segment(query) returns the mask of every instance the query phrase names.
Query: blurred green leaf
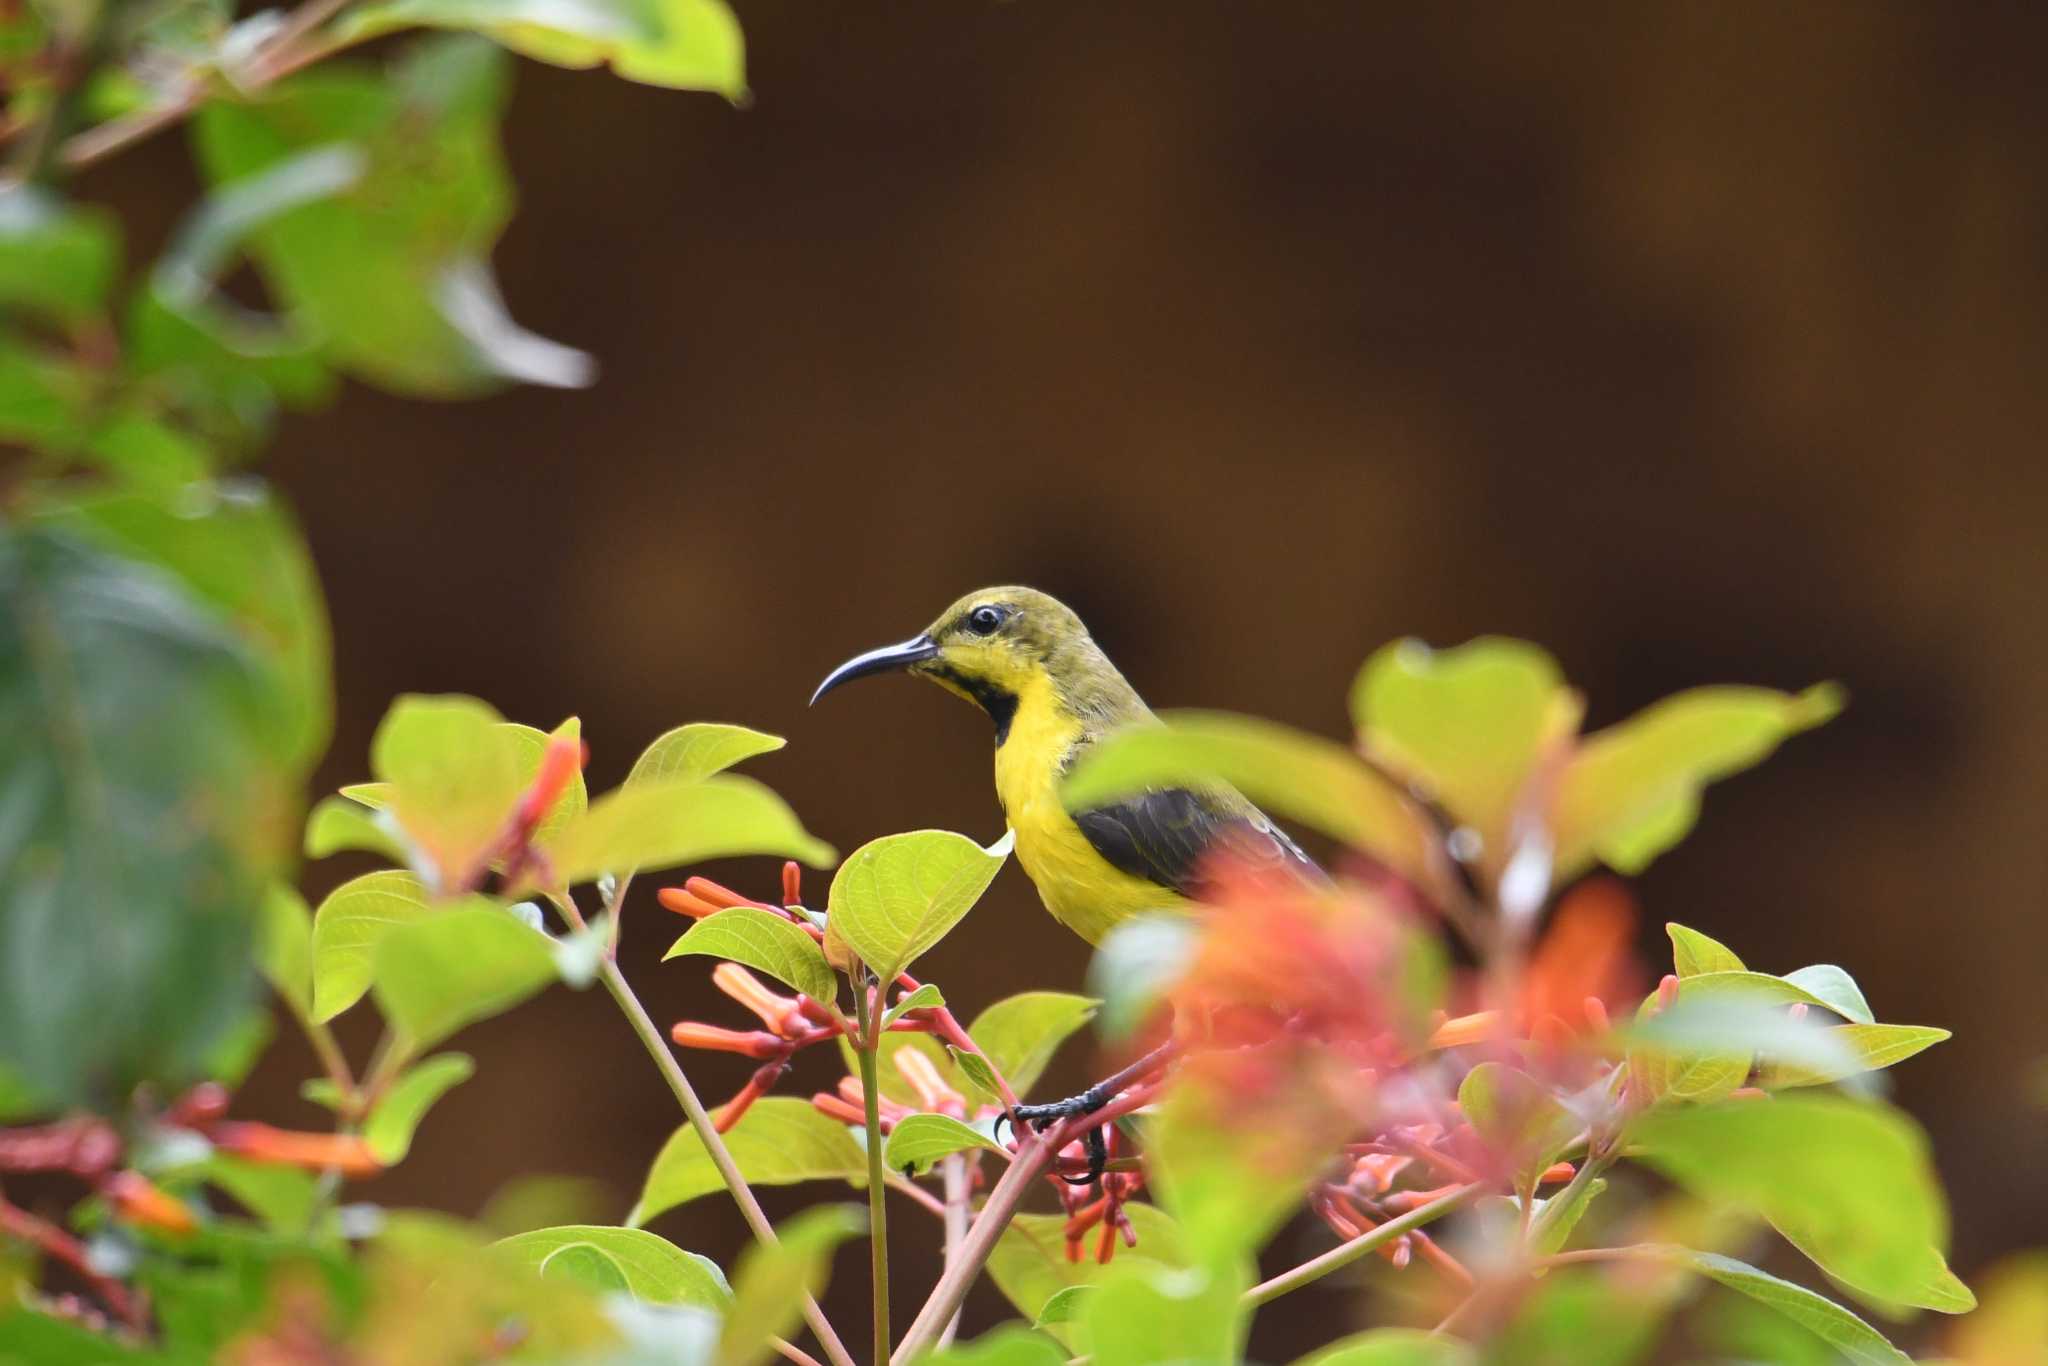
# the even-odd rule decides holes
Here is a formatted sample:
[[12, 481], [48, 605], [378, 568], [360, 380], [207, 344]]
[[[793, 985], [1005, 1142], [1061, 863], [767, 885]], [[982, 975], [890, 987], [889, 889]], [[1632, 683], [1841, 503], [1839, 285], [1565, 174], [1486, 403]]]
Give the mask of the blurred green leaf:
[[468, 1025], [512, 1008], [556, 979], [556, 964], [546, 935], [518, 921], [502, 908], [487, 905], [447, 910], [392, 930], [377, 943], [373, 957], [373, 992], [379, 1009], [411, 1050], [424, 1050]]
[[1911, 1360], [1859, 1317], [1817, 1293], [1725, 1256], [1673, 1247], [1666, 1253], [1673, 1261], [1772, 1308], [1804, 1326], [1836, 1348], [1846, 1360], [1869, 1366], [1904, 1366]]
[[956, 1344], [915, 1358], [917, 1366], [1063, 1366], [1069, 1354], [1049, 1337], [1016, 1323], [999, 1326], [971, 1342]]
[[1577, 697], [1565, 688], [1555, 661], [1543, 650], [1522, 641], [1487, 636], [1441, 652], [1410, 638], [1377, 650], [1362, 670], [1352, 690], [1351, 713], [1365, 749], [1390, 770], [1431, 795], [1460, 824], [1478, 832], [1491, 867], [1505, 858], [1510, 819], [1546, 749], [1574, 733], [1581, 710]]
[[410, 872], [381, 871], [355, 878], [332, 891], [315, 912], [311, 941], [312, 961], [312, 1014], [315, 1021], [326, 1022], [355, 1004], [368, 991], [372, 976], [372, 956], [379, 941], [396, 928], [422, 919], [430, 913], [426, 891]]
[[1251, 1312], [1239, 1300], [1251, 1281], [1242, 1266], [1204, 1266], [1200, 1268], [1166, 1268], [1119, 1256], [1082, 1307], [1081, 1317], [1093, 1361], [1103, 1366], [1167, 1366], [1171, 1363], [1240, 1361]]
[[1313, 1178], [1328, 1165], [1328, 1147], [1284, 1125], [1266, 1123], [1197, 1086], [1179, 1087], [1146, 1119], [1143, 1134], [1150, 1183], [1178, 1228], [1182, 1264], [1228, 1269], [1253, 1259], [1300, 1205]]
[[615, 1207], [614, 1197], [605, 1183], [586, 1176], [541, 1173], [516, 1176], [495, 1191], [477, 1217], [478, 1224], [504, 1237], [570, 1224], [590, 1223], [601, 1211]]
[[1494, 1061], [1483, 1061], [1469, 1070], [1458, 1089], [1458, 1106], [1483, 1142], [1513, 1167], [1520, 1182], [1529, 1183], [1548, 1166], [1555, 1155], [1581, 1126], [1581, 1122], [1559, 1102], [1549, 1089], [1525, 1072]]
[[1062, 784], [1062, 799], [1070, 810], [1084, 810], [1137, 792], [1164, 787], [1211, 787], [1227, 783], [1273, 814], [1307, 824], [1382, 860], [1395, 871], [1429, 886], [1428, 835], [1397, 790], [1342, 745], [1263, 720], [1210, 712], [1167, 712], [1163, 725], [1132, 728], [1115, 733], [1091, 747]]
[[195, 124], [199, 160], [215, 185], [238, 183], [311, 150], [348, 143], [364, 158], [361, 176], [348, 189], [292, 208], [257, 227], [250, 244], [267, 282], [289, 313], [324, 337], [323, 352], [335, 365], [394, 392], [440, 398], [474, 393], [504, 376], [503, 357], [480, 345], [448, 314], [450, 278], [477, 271], [508, 219], [512, 197], [496, 134], [507, 85], [507, 62], [491, 44], [462, 35], [414, 45], [387, 74], [338, 60], [280, 82], [253, 102], [208, 101]]
[[[515, 723], [506, 723], [511, 746], [519, 756], [518, 765], [522, 792], [537, 779], [550, 743], [559, 739], [581, 744], [581, 718], [568, 717], [551, 732]], [[589, 805], [586, 782], [580, 765], [561, 794], [550, 804], [536, 828], [532, 839], [543, 845], [585, 814]]]
[[1041, 1327], [1049, 1325], [1071, 1322], [1079, 1319], [1089, 1297], [1096, 1293], [1099, 1287], [1094, 1285], [1073, 1285], [1057, 1291], [1046, 1302], [1037, 1315], [1035, 1326]]
[[1960, 1313], [1975, 1302], [1944, 1262], [1949, 1216], [1920, 1129], [1906, 1116], [1881, 1104], [1815, 1096], [1783, 1096], [1767, 1101], [1736, 1101], [1707, 1106], [1657, 1109], [1640, 1117], [1630, 1130], [1631, 1153], [1705, 1200], [1746, 1210], [1765, 1219], [1837, 1281], [1884, 1306], [1908, 1305]]
[[[1059, 1214], [1019, 1214], [1002, 1233], [986, 1264], [991, 1279], [1025, 1319], [1036, 1323], [1048, 1303], [1059, 1292], [1071, 1286], [1100, 1284], [1111, 1271], [1090, 1257], [1078, 1262], [1067, 1261], [1064, 1233], [1066, 1216]], [[1135, 1247], [1119, 1250], [1112, 1266], [1142, 1263], [1165, 1269], [1183, 1266], [1180, 1232], [1169, 1217], [1151, 1205], [1133, 1201], [1123, 1207], [1139, 1237]], [[1071, 1323], [1049, 1325], [1046, 1331], [1070, 1348], [1078, 1341], [1080, 1325]]]
[[470, 697], [405, 695], [393, 702], [372, 738], [371, 770], [389, 786], [389, 809], [412, 844], [422, 882], [432, 891], [451, 887], [474, 872], [501, 836], [531, 776], [527, 742], [488, 705]]
[[1825, 683], [1795, 695], [1760, 688], [1724, 687], [1694, 689], [1657, 703], [1629, 720], [1588, 737], [1563, 771], [1553, 812], [1559, 877], [1569, 877], [1597, 858], [1621, 873], [1637, 873], [1691, 830], [1704, 784], [1750, 767], [1771, 753], [1784, 739], [1830, 720], [1844, 705], [1841, 690]]
[[1101, 1031], [1110, 1040], [1122, 1039], [1145, 1022], [1164, 995], [1185, 972], [1200, 945], [1200, 928], [1186, 916], [1174, 914], [1138, 915], [1114, 927], [1099, 945], [1087, 973], [1090, 990], [1101, 999]]
[[397, 863], [408, 862], [408, 857], [402, 840], [387, 827], [388, 817], [374, 809], [340, 796], [330, 796], [317, 803], [307, 817], [303, 849], [308, 858], [324, 858], [343, 851], [358, 850], [379, 854]]
[[41, 1313], [10, 1297], [0, 1304], [0, 1366], [174, 1366], [161, 1353], [123, 1344], [75, 1319]]
[[43, 526], [0, 530], [0, 805], [8, 814], [0, 826], [0, 965], [0, 1062], [55, 1103], [105, 1103], [148, 1078], [170, 1089], [194, 1079], [250, 1002], [256, 916], [266, 887], [284, 862], [295, 774], [277, 754], [278, 681], [227, 623], [175, 575]]
[[1874, 1017], [1860, 989], [1849, 974], [1839, 966], [1825, 964], [1806, 967], [1784, 975], [1784, 980], [1824, 1002], [1827, 1007], [1851, 1022], [1867, 1025], [1875, 1023]]
[[798, 859], [813, 866], [826, 866], [833, 856], [832, 848], [808, 835], [787, 805], [767, 787], [743, 777], [722, 775], [698, 781], [652, 781], [608, 793], [594, 801], [583, 818], [570, 822], [547, 850], [554, 875], [564, 886], [588, 881], [608, 872], [618, 874], [741, 855], [769, 854]]
[[884, 1012], [881, 1025], [884, 1030], [907, 1013], [914, 1010], [935, 1008], [945, 1005], [943, 994], [934, 984], [926, 983], [919, 985], [915, 991], [904, 994]]
[[804, 930], [780, 915], [754, 907], [733, 907], [699, 920], [664, 953], [664, 961], [683, 955], [703, 955], [736, 962], [756, 969], [827, 1006], [837, 998], [837, 980], [816, 942]]
[[1638, 1284], [1622, 1284], [1604, 1274], [1570, 1267], [1549, 1272], [1503, 1325], [1490, 1334], [1478, 1356], [1488, 1366], [1624, 1366], [1644, 1359], [1656, 1342], [1659, 1327], [1667, 1311], [1668, 1292]]
[[1672, 921], [1665, 926], [1673, 946], [1675, 972], [1681, 978], [1721, 972], [1745, 972], [1746, 968], [1741, 959], [1719, 942], [1703, 934]]
[[1001, 1087], [997, 1073], [984, 1056], [947, 1044], [946, 1050], [957, 1071], [958, 1079], [967, 1083], [967, 1094], [1001, 1100]]
[[50, 1108], [20, 1075], [4, 1065], [0, 1065], [0, 1124], [32, 1117]]
[[1436, 1336], [1422, 1330], [1386, 1328], [1372, 1330], [1341, 1339], [1296, 1361], [1293, 1366], [1467, 1366], [1476, 1359], [1470, 1347], [1457, 1339]]
[[1880, 1024], [1850, 1024], [1820, 1027], [1820, 1032], [1847, 1061], [1805, 1060], [1768, 1060], [1759, 1070], [1758, 1084], [1768, 1090], [1828, 1084], [1862, 1072], [1889, 1067], [1951, 1037], [1950, 1031], [1931, 1027]]
[[1538, 1255], [1551, 1255], [1564, 1248], [1592, 1202], [1607, 1190], [1608, 1182], [1603, 1178], [1595, 1178], [1589, 1181], [1574, 1181], [1551, 1199], [1538, 1202], [1535, 1231], [1530, 1247]]
[[313, 972], [312, 914], [295, 889], [282, 884], [272, 885], [264, 900], [259, 936], [258, 965], [263, 975], [296, 1015], [311, 1019]]
[[273, 1312], [275, 1286], [294, 1283], [333, 1307], [344, 1329], [367, 1294], [364, 1273], [340, 1248], [297, 1231], [272, 1231], [234, 1220], [215, 1220], [178, 1244], [176, 1256], [141, 1258], [134, 1279], [148, 1298], [165, 1366], [220, 1361], [227, 1343], [255, 1327]]
[[1011, 836], [986, 850], [965, 836], [946, 831], [928, 830], [883, 837], [856, 849], [841, 865], [832, 880], [828, 902], [828, 931], [851, 947], [884, 982], [891, 981], [943, 937], [967, 914], [993, 880], [1011, 850]]
[[[1094, 1018], [1099, 1002], [1089, 997], [1053, 991], [1030, 991], [1011, 996], [986, 1007], [967, 1028], [970, 1036], [1020, 1098], [1028, 1094], [1062, 1044]], [[1000, 1099], [992, 1090], [983, 1097], [991, 1104]]]
[[303, 1169], [272, 1163], [261, 1163], [215, 1152], [195, 1169], [196, 1174], [220, 1189], [274, 1231], [291, 1235], [306, 1235], [323, 1200], [318, 1174]]
[[782, 738], [742, 726], [712, 723], [689, 723], [666, 732], [649, 745], [637, 759], [626, 780], [625, 787], [651, 782], [700, 779], [713, 776], [747, 759], [782, 749], [787, 742]]
[[930, 1170], [940, 1159], [953, 1153], [976, 1148], [1004, 1152], [987, 1134], [955, 1118], [934, 1113], [908, 1115], [897, 1123], [888, 1138], [885, 1153], [885, 1165], [889, 1171], [920, 1174]]
[[829, 1205], [804, 1211], [779, 1227], [775, 1245], [757, 1243], [741, 1256], [734, 1279], [733, 1301], [720, 1338], [716, 1358], [717, 1366], [752, 1366], [771, 1357], [770, 1338], [787, 1334], [799, 1320], [805, 1296], [820, 1293], [829, 1277], [832, 1253], [840, 1243], [866, 1232], [866, 1213], [853, 1206]]
[[0, 438], [47, 451], [74, 451], [91, 425], [89, 412], [99, 386], [91, 371], [76, 361], [21, 343], [0, 332]]
[[416, 1130], [430, 1108], [450, 1089], [473, 1076], [475, 1069], [474, 1062], [466, 1053], [450, 1052], [428, 1058], [407, 1069], [392, 1083], [369, 1114], [363, 1135], [373, 1155], [386, 1166], [395, 1165], [407, 1156]]
[[736, 100], [745, 94], [743, 39], [737, 20], [722, 0], [649, 0], [645, 3], [622, 3], [618, 0], [389, 0], [359, 8], [342, 23], [341, 32], [368, 35], [410, 25], [472, 30], [489, 35], [511, 49], [541, 61], [573, 68], [588, 68], [608, 61], [619, 76], [647, 84], [716, 92]]
[[[787, 1185], [809, 1180], [841, 1179], [864, 1184], [867, 1157], [849, 1127], [816, 1111], [805, 1099], [769, 1096], [757, 1101], [723, 1138], [742, 1174], [754, 1185]], [[694, 1130], [686, 1125], [674, 1132], [652, 1163], [640, 1197], [626, 1223], [638, 1227], [668, 1209], [723, 1188], [722, 1180]]]
[[43, 315], [62, 322], [73, 322], [99, 311], [119, 265], [120, 247], [118, 225], [106, 210], [70, 205], [41, 187], [16, 181], [0, 185], [0, 318], [17, 311]]
[[641, 1300], [662, 1304], [688, 1304], [724, 1313], [732, 1300], [732, 1291], [719, 1267], [709, 1259], [682, 1249], [658, 1236], [640, 1229], [591, 1225], [574, 1225], [530, 1230], [501, 1240], [493, 1246], [517, 1256], [542, 1275], [566, 1275], [605, 1288], [619, 1288]]
[[2005, 1257], [1978, 1281], [1982, 1291], [1982, 1308], [1956, 1323], [1952, 1343], [1956, 1360], [1969, 1366], [2039, 1366], [2043, 1344], [2048, 1344], [2048, 1250], [2033, 1250]]

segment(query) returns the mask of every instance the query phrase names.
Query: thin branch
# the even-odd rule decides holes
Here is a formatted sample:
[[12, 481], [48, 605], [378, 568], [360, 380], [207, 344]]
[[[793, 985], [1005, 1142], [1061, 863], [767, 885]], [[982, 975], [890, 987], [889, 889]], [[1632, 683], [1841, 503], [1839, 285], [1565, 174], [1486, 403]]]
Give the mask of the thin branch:
[[1454, 1190], [1405, 1214], [1378, 1225], [1371, 1230], [1245, 1292], [1241, 1302], [1250, 1307], [1259, 1306], [1334, 1272], [1407, 1233], [1435, 1221], [1483, 1193], [1487, 1187], [1480, 1183], [1473, 1183]]
[[17, 1238], [41, 1249], [50, 1257], [67, 1265], [81, 1277], [113, 1313], [138, 1332], [147, 1329], [147, 1316], [141, 1304], [124, 1285], [94, 1269], [85, 1246], [65, 1230], [0, 1198], [0, 1233]]
[[932, 1194], [896, 1173], [889, 1173], [884, 1177], [888, 1188], [902, 1194], [935, 1216], [944, 1219], [948, 1216], [948, 1207]]
[[858, 1058], [863, 1094], [870, 1221], [869, 1235], [871, 1255], [873, 1339], [873, 1360], [880, 1363], [889, 1359], [891, 1337], [889, 1318], [889, 1264], [887, 1240], [886, 1175], [880, 1119], [880, 1087], [878, 1075], [878, 1023], [884, 1004], [880, 990], [870, 994], [864, 987], [856, 990], [856, 1007], [860, 1016]]
[[823, 1366], [816, 1359], [781, 1337], [771, 1336], [768, 1344], [779, 1354], [797, 1366]]
[[[942, 1209], [944, 1220], [944, 1265], [950, 1267], [958, 1260], [968, 1229], [971, 1212], [969, 1205], [970, 1191], [969, 1171], [966, 1156], [953, 1152], [940, 1162], [945, 1197]], [[951, 1342], [959, 1327], [960, 1313], [957, 1309], [940, 1334], [939, 1345], [942, 1349]]]
[[[613, 961], [601, 962], [598, 975], [658, 1068], [758, 1241], [774, 1247], [778, 1240], [759, 1203], [669, 1047], [638, 998]], [[855, 1366], [854, 1361], [813, 1296], [805, 1295], [804, 1317], [833, 1366]], [[566, 895], [557, 902], [581, 929], [582, 918]]]

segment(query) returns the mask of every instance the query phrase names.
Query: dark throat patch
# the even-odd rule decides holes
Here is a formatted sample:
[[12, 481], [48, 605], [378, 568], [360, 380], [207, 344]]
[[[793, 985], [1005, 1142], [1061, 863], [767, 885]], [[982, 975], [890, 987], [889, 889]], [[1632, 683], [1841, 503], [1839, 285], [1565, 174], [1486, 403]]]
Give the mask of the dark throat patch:
[[1018, 696], [983, 679], [969, 678], [948, 667], [940, 667], [933, 672], [965, 693], [988, 714], [995, 727], [995, 744], [999, 748], [1005, 743], [1018, 706]]

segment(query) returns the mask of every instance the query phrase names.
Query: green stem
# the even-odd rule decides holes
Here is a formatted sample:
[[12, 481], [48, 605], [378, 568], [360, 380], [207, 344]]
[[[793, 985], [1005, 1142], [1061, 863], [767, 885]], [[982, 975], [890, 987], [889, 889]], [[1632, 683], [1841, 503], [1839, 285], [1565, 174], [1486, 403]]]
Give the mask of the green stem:
[[875, 1015], [881, 1004], [879, 991], [871, 999], [865, 989], [857, 994], [856, 1007], [861, 1019], [858, 1054], [864, 1101], [869, 1205], [873, 1311], [874, 1362], [888, 1362], [891, 1348], [885, 1171], [879, 1106], [878, 1045]]
[[1541, 1241], [1571, 1207], [1573, 1202], [1581, 1197], [1586, 1188], [1613, 1162], [1612, 1157], [1602, 1158], [1594, 1156], [1589, 1152], [1568, 1184], [1545, 1202], [1543, 1211], [1524, 1232], [1523, 1245], [1525, 1249]]
[[1249, 1308], [1259, 1306], [1334, 1272], [1401, 1236], [1441, 1218], [1481, 1194], [1487, 1186], [1476, 1182], [1461, 1187], [1365, 1233], [1309, 1261], [1246, 1291], [1240, 1301]]

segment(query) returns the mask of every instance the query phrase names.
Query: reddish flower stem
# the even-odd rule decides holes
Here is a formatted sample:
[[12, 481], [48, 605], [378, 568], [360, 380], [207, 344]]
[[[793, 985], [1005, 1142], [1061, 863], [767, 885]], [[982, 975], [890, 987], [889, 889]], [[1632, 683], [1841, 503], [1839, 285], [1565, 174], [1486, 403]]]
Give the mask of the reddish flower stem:
[[118, 1317], [138, 1332], [147, 1330], [147, 1317], [141, 1302], [122, 1284], [94, 1270], [84, 1245], [66, 1231], [0, 1198], [0, 1231], [40, 1248], [45, 1254], [75, 1271], [90, 1287], [95, 1295]]

